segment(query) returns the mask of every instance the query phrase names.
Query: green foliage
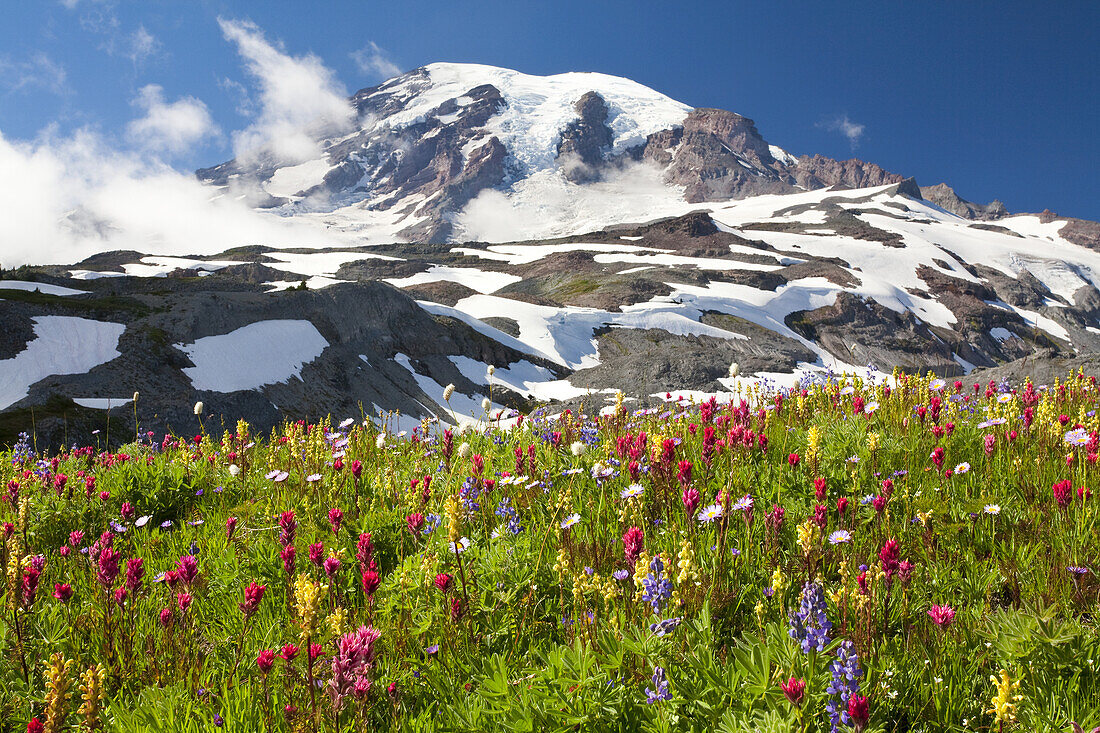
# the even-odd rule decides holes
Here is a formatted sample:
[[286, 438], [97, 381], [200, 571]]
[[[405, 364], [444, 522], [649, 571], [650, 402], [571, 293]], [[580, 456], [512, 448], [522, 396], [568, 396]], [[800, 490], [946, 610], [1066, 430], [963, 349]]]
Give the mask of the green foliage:
[[[124, 447], [115, 455], [87, 449], [39, 457], [18, 448], [2, 455], [0, 521], [12, 523], [3, 548], [4, 581], [0, 588], [0, 716], [12, 731], [47, 713], [51, 654], [71, 662], [65, 725], [75, 728], [89, 669], [102, 664], [104, 680], [99, 726], [120, 731], [194, 730], [275, 731], [323, 730], [692, 731], [829, 731], [832, 665], [844, 643], [856, 654], [874, 731], [1068, 730], [1071, 722], [1100, 726], [1099, 518], [1094, 446], [1071, 447], [1063, 434], [1076, 423], [1100, 431], [1100, 393], [1085, 379], [1003, 397], [992, 391], [950, 398], [927, 380], [898, 376], [891, 392], [857, 378], [785, 394], [747, 393], [748, 406], [675, 403], [657, 413], [619, 411], [602, 419], [534, 414], [519, 427], [488, 425], [448, 433], [431, 421], [401, 441], [372, 424], [286, 424], [266, 439], [236, 425], [231, 433]], [[790, 618], [800, 611], [804, 586], [820, 583], [830, 630], [822, 649], [803, 650]], [[363, 666], [339, 687], [333, 661], [362, 625], [380, 631]], [[1002, 667], [1021, 697], [999, 722], [991, 711]], [[255, 612], [244, 613], [246, 587], [255, 581], [267, 589]], [[640, 529], [642, 558], [627, 557], [624, 532]], [[798, 706], [780, 688], [793, 677], [807, 684]], [[928, 614], [932, 606], [950, 606], [957, 615], [941, 627]], [[127, 586], [126, 562], [143, 560], [145, 577]], [[262, 650], [283, 653], [266, 673], [256, 661]], [[1050, 486], [1069, 478], [1070, 499], [1059, 504]], [[100, 553], [108, 540], [118, 556], [116, 574]], [[888, 539], [897, 541], [897, 567], [883, 560]], [[177, 576], [189, 555], [198, 563], [196, 577]], [[699, 491], [698, 507], [684, 511], [686, 489]], [[703, 522], [699, 511], [720, 506], [722, 518]], [[58, 583], [73, 589], [67, 603], [53, 596]], [[319, 644], [320, 656], [309, 665], [306, 644]]]

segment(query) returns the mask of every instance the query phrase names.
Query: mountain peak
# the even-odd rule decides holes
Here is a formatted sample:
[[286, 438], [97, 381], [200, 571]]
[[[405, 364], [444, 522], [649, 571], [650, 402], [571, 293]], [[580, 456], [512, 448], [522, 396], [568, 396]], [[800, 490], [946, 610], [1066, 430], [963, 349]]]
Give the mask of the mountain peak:
[[316, 160], [280, 166], [273, 156], [255, 156], [256, 163], [229, 162], [197, 173], [203, 180], [244, 191], [256, 205], [287, 215], [326, 213], [357, 234], [369, 231], [384, 238], [436, 242], [461, 238], [506, 241], [518, 238], [575, 234], [583, 230], [684, 212], [683, 205], [834, 187], [859, 188], [901, 183], [905, 177], [859, 160], [838, 161], [818, 155], [796, 157], [765, 139], [751, 118], [727, 110], [691, 107], [630, 79], [594, 72], [572, 72], [541, 76], [493, 66], [462, 63], [432, 63], [355, 93], [350, 100], [357, 113], [355, 128], [341, 136], [317, 141], [324, 155]]

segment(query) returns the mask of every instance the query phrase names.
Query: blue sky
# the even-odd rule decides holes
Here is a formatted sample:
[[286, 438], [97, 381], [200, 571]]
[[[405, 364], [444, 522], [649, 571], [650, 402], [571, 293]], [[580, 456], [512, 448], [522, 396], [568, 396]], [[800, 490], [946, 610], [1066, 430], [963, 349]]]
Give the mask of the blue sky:
[[131, 122], [182, 99], [192, 104], [175, 112], [205, 111], [205, 117], [180, 117], [181, 125], [197, 125], [187, 144], [162, 145], [157, 158], [182, 171], [231, 158], [235, 133], [256, 126], [264, 91], [217, 20], [252, 21], [267, 39], [295, 58], [311, 54], [330, 71], [330, 89], [351, 92], [380, 80], [386, 70], [404, 70], [435, 61], [467, 61], [504, 66], [530, 73], [597, 71], [629, 77], [690, 105], [726, 108], [753, 118], [766, 139], [793, 152], [864, 158], [928, 184], [947, 181], [964, 197], [981, 202], [1000, 197], [1011, 211], [1053, 210], [1064, 215], [1100, 219], [1100, 193], [1094, 168], [1100, 159], [1099, 4], [1082, 2], [1055, 2], [1037, 12], [1031, 3], [741, 2], [463, 2], [233, 2], [221, 0], [40, 0], [7, 4], [0, 32], [0, 135], [12, 142], [94, 131], [101, 143], [123, 150], [145, 146], [142, 129]]

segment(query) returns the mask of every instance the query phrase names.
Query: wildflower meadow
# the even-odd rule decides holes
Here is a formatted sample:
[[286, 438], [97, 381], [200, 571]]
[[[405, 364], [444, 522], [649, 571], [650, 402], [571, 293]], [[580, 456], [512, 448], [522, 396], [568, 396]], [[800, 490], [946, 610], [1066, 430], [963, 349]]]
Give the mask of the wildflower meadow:
[[402, 432], [394, 415], [286, 423], [270, 435], [255, 435], [248, 424], [206, 426], [196, 436], [135, 433], [131, 443], [39, 452], [30, 435], [2, 454], [3, 608], [0, 617], [0, 729], [12, 731], [116, 730], [121, 731], [597, 730], [648, 731], [1067, 731], [1100, 727], [1100, 538], [1097, 531], [1100, 385], [1081, 373], [1050, 385], [973, 383], [899, 374], [834, 377], [781, 390], [752, 386], [726, 400], [693, 401], [671, 394], [660, 407], [636, 411], [620, 398], [614, 408], [484, 417], [458, 429], [430, 419]]

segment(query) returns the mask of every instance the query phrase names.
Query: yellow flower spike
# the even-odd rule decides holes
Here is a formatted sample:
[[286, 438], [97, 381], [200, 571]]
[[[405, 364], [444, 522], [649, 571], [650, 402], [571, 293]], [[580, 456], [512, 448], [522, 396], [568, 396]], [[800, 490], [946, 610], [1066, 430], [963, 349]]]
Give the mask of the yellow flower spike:
[[45, 701], [45, 719], [43, 730], [47, 733], [59, 733], [63, 728], [67, 712], [68, 692], [70, 684], [69, 674], [75, 663], [71, 660], [65, 660], [61, 654], [55, 652], [50, 659], [47, 675], [47, 689]]
[[99, 727], [99, 716], [102, 706], [107, 670], [101, 663], [87, 669], [80, 677], [79, 687], [83, 702], [77, 713], [84, 718], [83, 725], [86, 730], [93, 731]]
[[295, 604], [301, 630], [301, 636], [303, 640], [310, 636], [315, 628], [318, 610], [321, 598], [321, 588], [310, 579], [308, 575], [303, 573], [297, 579], [294, 590]]
[[347, 630], [347, 622], [345, 609], [342, 607], [338, 607], [325, 619], [330, 632], [334, 637], [338, 637], [344, 634]]
[[698, 581], [699, 577], [696, 568], [694, 549], [689, 541], [685, 539], [682, 543], [678, 557], [677, 567], [679, 568], [679, 573], [677, 577], [677, 584], [681, 585], [689, 581]]
[[990, 675], [990, 680], [995, 686], [996, 693], [991, 700], [991, 708], [986, 712], [994, 715], [997, 723], [1001, 725], [1015, 723], [1018, 702], [1024, 698], [1017, 691], [1021, 682], [1012, 680], [1007, 670], [1002, 667], [999, 677]]
[[820, 541], [820, 528], [814, 523], [812, 519], [807, 518], [804, 522], [798, 525], [797, 530], [798, 541], [802, 549], [804, 556], [808, 558], [816, 549]]
[[461, 530], [457, 497], [452, 494], [447, 499], [445, 505], [445, 512], [448, 522], [448, 541], [453, 544], [459, 540]]
[[776, 568], [772, 574], [771, 585], [775, 595], [781, 595], [787, 586], [787, 579], [780, 568]]

